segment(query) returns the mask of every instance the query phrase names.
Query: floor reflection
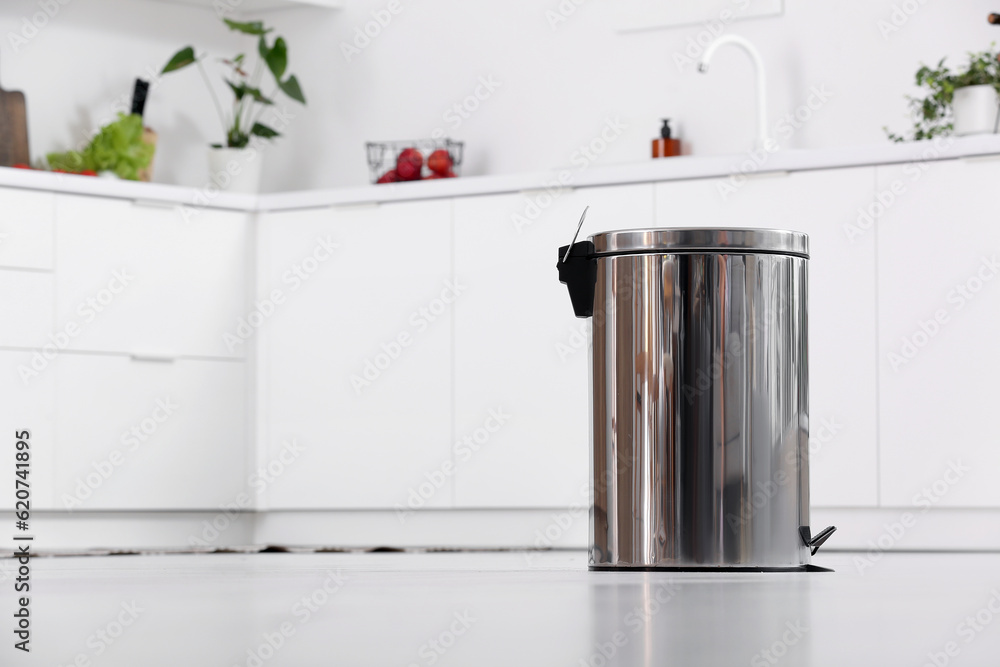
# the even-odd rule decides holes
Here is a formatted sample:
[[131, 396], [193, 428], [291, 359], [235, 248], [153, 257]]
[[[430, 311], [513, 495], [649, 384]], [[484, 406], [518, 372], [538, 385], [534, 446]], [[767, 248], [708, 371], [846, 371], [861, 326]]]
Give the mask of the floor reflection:
[[783, 573], [779, 574], [684, 573], [649, 572], [645, 573], [594, 573], [595, 582], [591, 587], [590, 612], [590, 652], [576, 664], [592, 667], [614, 664], [650, 666], [701, 664], [735, 664], [770, 665], [787, 659], [789, 664], [805, 664], [810, 651], [810, 586], [802, 578], [820, 576], [816, 574]]

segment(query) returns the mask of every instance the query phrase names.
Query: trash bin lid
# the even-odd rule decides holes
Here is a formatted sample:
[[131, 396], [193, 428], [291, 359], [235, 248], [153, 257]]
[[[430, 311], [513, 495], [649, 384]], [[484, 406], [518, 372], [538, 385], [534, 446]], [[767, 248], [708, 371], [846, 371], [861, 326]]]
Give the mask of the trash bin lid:
[[808, 237], [805, 233], [785, 230], [746, 228], [652, 228], [648, 229], [620, 230], [603, 232], [592, 235], [589, 240], [594, 243], [594, 256], [609, 256], [625, 254], [721, 253], [754, 254], [782, 254], [801, 257], [808, 259]]

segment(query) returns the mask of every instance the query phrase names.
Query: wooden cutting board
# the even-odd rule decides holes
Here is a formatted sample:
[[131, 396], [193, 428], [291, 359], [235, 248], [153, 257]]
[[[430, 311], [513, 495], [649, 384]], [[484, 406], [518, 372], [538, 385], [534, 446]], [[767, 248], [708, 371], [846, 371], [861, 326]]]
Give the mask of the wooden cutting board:
[[0, 166], [10, 166], [14, 164], [30, 164], [30, 158], [27, 129], [26, 104], [24, 93], [17, 91], [6, 91], [0, 88]]

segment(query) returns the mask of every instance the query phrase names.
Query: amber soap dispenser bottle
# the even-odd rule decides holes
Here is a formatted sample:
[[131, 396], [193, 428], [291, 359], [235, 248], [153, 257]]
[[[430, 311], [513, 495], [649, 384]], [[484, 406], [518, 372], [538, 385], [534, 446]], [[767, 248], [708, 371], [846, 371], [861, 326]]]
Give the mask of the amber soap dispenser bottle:
[[664, 119], [661, 131], [661, 138], [654, 139], [652, 143], [652, 158], [658, 158], [678, 156], [681, 154], [681, 143], [679, 139], [672, 138], [672, 131], [670, 125], [670, 119]]

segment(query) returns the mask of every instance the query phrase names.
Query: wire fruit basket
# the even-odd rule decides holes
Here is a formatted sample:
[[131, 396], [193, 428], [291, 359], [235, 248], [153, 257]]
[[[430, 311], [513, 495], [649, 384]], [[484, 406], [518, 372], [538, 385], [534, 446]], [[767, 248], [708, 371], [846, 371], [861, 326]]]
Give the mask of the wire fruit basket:
[[410, 141], [366, 142], [367, 159], [372, 183], [388, 183], [458, 177], [463, 155], [464, 143], [445, 138]]

